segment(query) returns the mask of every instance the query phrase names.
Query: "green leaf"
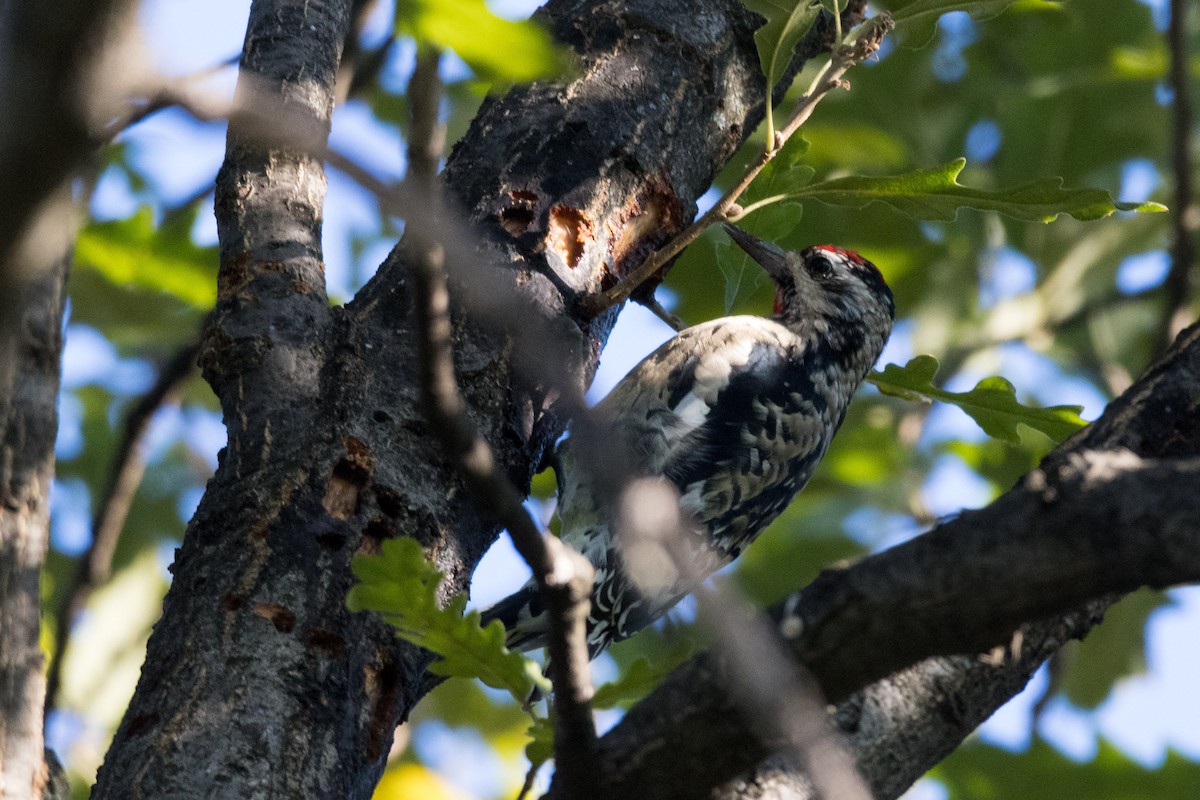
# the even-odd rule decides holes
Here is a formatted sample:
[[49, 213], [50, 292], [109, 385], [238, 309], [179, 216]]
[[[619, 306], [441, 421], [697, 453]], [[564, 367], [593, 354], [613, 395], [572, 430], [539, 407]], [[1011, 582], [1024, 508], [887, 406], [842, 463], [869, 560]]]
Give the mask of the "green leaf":
[[127, 219], [105, 222], [93, 222], [80, 231], [75, 247], [75, 265], [80, 268], [93, 270], [115, 285], [140, 287], [165, 292], [193, 307], [206, 310], [212, 307], [216, 298], [216, 270], [218, 258], [216, 247], [198, 247], [189, 236], [195, 214], [181, 214], [156, 229], [151, 208], [143, 206]]
[[1023, 424], [1044, 434], [1057, 443], [1062, 441], [1087, 424], [1079, 415], [1080, 406], [1064, 405], [1041, 408], [1025, 406], [1017, 400], [1013, 384], [999, 376], [984, 377], [971, 391], [958, 393], [945, 391], [934, 386], [932, 382], [939, 365], [934, 357], [920, 354], [902, 367], [892, 364], [887, 365], [882, 372], [874, 372], [866, 379], [886, 394], [913, 400], [937, 400], [955, 405], [962, 409], [990, 436], [1015, 443], [1020, 441], [1018, 426]]
[[504, 626], [497, 620], [483, 628], [477, 610], [464, 615], [466, 594], [457, 595], [443, 608], [438, 605], [437, 595], [443, 576], [426, 558], [421, 546], [414, 539], [404, 537], [385, 541], [379, 555], [360, 555], [353, 559], [352, 570], [360, 582], [352, 587], [347, 597], [347, 606], [353, 611], [373, 611], [379, 613], [403, 639], [441, 656], [430, 668], [436, 675], [477, 678], [490, 687], [506, 690], [521, 704], [535, 687], [548, 692], [549, 684], [534, 661], [506, 649]]
[[953, 221], [961, 207], [995, 211], [1021, 220], [1049, 222], [1064, 213], [1083, 221], [1101, 219], [1116, 211], [1165, 212], [1167, 207], [1152, 202], [1132, 203], [1114, 202], [1108, 192], [1096, 189], [1063, 189], [1061, 178], [1051, 178], [1008, 190], [988, 191], [961, 186], [956, 179], [967, 162], [961, 158], [940, 167], [885, 177], [848, 176], [811, 185], [794, 193], [791, 197], [816, 199], [828, 204], [860, 209], [873, 202], [883, 202], [915, 219]]
[[553, 742], [554, 730], [553, 725], [549, 719], [540, 717], [534, 719], [528, 730], [528, 734], [531, 740], [526, 747], [526, 756], [530, 763], [532, 770], [536, 770], [553, 757]]
[[799, 191], [809, 183], [814, 173], [813, 168], [802, 162], [808, 151], [809, 143], [798, 134], [788, 139], [780, 150], [767, 164], [738, 201], [747, 211], [748, 217], [737, 223], [760, 238], [780, 244], [798, 226], [802, 213], [802, 207], [799, 203], [785, 199], [791, 194]]
[[931, 19], [935, 20], [943, 14], [956, 11], [966, 11], [978, 19], [984, 19], [998, 15], [1016, 0], [912, 0], [901, 4], [893, 4], [890, 13], [897, 26]]
[[948, 800], [1061, 800], [1068, 798], [1095, 800], [1159, 800], [1194, 797], [1200, 781], [1200, 765], [1169, 749], [1162, 765], [1149, 768], [1138, 763], [1105, 740], [1100, 739], [1095, 757], [1086, 763], [1067, 757], [1045, 741], [1038, 739], [1024, 752], [1017, 752], [976, 742], [965, 745], [932, 770], [931, 776], [946, 788]]
[[1153, 612], [1171, 603], [1171, 599], [1160, 591], [1141, 589], [1124, 598], [1106, 612], [1103, 623], [1092, 630], [1084, 640], [1072, 643], [1059, 654], [1068, 656], [1060, 687], [1072, 704], [1083, 709], [1094, 709], [1107, 699], [1117, 681], [1127, 676], [1146, 672], [1146, 625]]
[[681, 664], [691, 658], [695, 650], [690, 640], [682, 639], [669, 652], [654, 659], [639, 658], [626, 668], [617, 679], [601, 686], [597, 689], [592, 700], [592, 709], [608, 709], [620, 707], [627, 707], [640, 700], [659, 684], [665, 676]]
[[556, 44], [545, 29], [532, 20], [516, 21], [504, 19], [492, 13], [482, 0], [399, 0], [396, 5], [395, 22], [397, 32], [434, 45], [452, 50], [467, 63], [480, 79], [495, 83], [524, 82], [557, 76], [564, 72], [569, 62], [565, 50]]
[[897, 26], [897, 33], [905, 46], [921, 48], [931, 40], [936, 30], [936, 22], [943, 14], [958, 11], [968, 12], [973, 17], [981, 20], [997, 16], [1010, 6], [1016, 0], [913, 0], [907, 2], [899, 1], [885, 4]]
[[[821, 11], [821, 4], [818, 0], [743, 0], [745, 7], [766, 19], [766, 23], [755, 31], [754, 35], [760, 59], [761, 68], [766, 78], [768, 98], [790, 63], [796, 45], [812, 26]], [[767, 125], [768, 147], [773, 146], [774, 127], [771, 103], [767, 103]]]

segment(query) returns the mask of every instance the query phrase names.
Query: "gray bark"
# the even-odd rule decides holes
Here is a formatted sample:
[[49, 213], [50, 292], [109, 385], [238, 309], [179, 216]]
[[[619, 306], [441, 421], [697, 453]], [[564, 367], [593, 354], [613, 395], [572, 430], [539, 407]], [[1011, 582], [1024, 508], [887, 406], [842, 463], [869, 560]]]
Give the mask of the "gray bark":
[[57, 427], [57, 397], [62, 344], [62, 321], [68, 260], [61, 255], [48, 266], [40, 266], [16, 305], [20, 317], [0, 325], [0, 644], [0, 800], [30, 800], [41, 797], [49, 781], [43, 754], [43, 659], [40, 643], [40, 574], [49, 540], [49, 492], [54, 473], [54, 446]]

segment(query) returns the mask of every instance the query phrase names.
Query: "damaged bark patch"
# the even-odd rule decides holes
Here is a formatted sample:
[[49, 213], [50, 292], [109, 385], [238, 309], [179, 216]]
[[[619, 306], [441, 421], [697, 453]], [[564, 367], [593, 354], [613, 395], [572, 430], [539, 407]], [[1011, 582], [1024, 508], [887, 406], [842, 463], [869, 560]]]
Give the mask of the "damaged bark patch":
[[278, 603], [264, 602], [256, 602], [252, 609], [254, 614], [272, 623], [278, 632], [288, 634], [294, 630], [296, 623], [296, 615], [291, 611]]
[[368, 760], [372, 762], [377, 761], [385, 755], [384, 748], [395, 728], [395, 722], [392, 715], [397, 698], [400, 673], [395, 664], [387, 661], [380, 667], [368, 664], [364, 669], [364, 686], [370, 711], [370, 722], [368, 727], [365, 754]]
[[607, 277], [613, 284], [630, 270], [637, 267], [652, 253], [667, 242], [682, 229], [681, 204], [676, 194], [665, 177], [660, 174], [651, 177], [618, 217], [609, 239], [611, 243], [611, 273]]
[[364, 530], [364, 536], [377, 542], [380, 542], [386, 539], [394, 538], [398, 535], [394, 525], [385, 517], [377, 516], [368, 522]]
[[513, 237], [517, 237], [525, 233], [534, 224], [539, 196], [534, 192], [526, 190], [513, 190], [508, 193], [511, 202], [501, 209], [498, 216], [498, 221], [501, 227]]
[[345, 455], [335, 463], [322, 503], [327, 513], [335, 519], [346, 520], [354, 516], [358, 508], [360, 491], [369, 480], [373, 465], [373, 458], [369, 448], [364, 442], [356, 437], [349, 436], [344, 439]]
[[251, 259], [249, 255], [243, 252], [234, 257], [230, 262], [224, 265], [218, 271], [217, 279], [219, 300], [230, 300], [239, 294], [245, 286], [250, 283], [252, 276], [250, 268]]
[[231, 592], [223, 596], [221, 602], [222, 608], [227, 612], [233, 613], [241, 609], [246, 600], [245, 596]]
[[560, 204], [551, 208], [548, 221], [547, 242], [548, 248], [559, 256], [571, 270], [577, 267], [587, 247], [593, 240], [592, 224], [579, 209]]

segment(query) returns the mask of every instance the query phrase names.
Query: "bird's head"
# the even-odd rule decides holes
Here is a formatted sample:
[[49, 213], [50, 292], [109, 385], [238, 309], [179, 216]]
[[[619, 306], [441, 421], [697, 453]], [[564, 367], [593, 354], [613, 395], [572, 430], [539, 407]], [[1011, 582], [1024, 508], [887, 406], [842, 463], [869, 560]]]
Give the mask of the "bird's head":
[[799, 251], [787, 251], [727, 224], [725, 228], [733, 240], [772, 277], [777, 287], [773, 318], [804, 339], [842, 350], [844, 356], [851, 357], [850, 351], [859, 351], [852, 360], [869, 360], [873, 365], [890, 333], [894, 317], [894, 303], [892, 293], [875, 265], [855, 252], [828, 245], [814, 245]]

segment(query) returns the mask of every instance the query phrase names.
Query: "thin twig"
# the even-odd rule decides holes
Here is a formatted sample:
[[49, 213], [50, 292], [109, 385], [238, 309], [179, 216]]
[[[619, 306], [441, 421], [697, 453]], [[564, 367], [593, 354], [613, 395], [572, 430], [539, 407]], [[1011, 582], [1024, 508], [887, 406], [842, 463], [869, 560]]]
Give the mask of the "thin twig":
[[735, 203], [761, 171], [777, 154], [783, 145], [810, 116], [820, 101], [834, 89], [844, 87], [842, 78], [851, 67], [876, 52], [883, 38], [893, 25], [890, 16], [882, 14], [865, 23], [859, 36], [853, 46], [836, 48], [829, 61], [814, 79], [808, 91], [800, 98], [788, 123], [775, 133], [775, 147], [762, 153], [741, 178], [704, 214], [649, 257], [619, 283], [603, 292], [581, 299], [581, 311], [584, 317], [594, 317], [629, 298], [636, 289], [656, 275], [665, 275], [669, 261], [691, 244], [712, 224], [739, 218], [731, 213]]
[[677, 332], [683, 330], [686, 326], [682, 319], [665, 308], [661, 304], [654, 296], [638, 299], [640, 304]]
[[[413, 241], [406, 244], [413, 265], [420, 346], [420, 368], [423, 400], [431, 426], [482, 509], [508, 529], [514, 545], [532, 569], [548, 609], [551, 629], [547, 648], [555, 665], [552, 675], [555, 693], [555, 751], [557, 768], [566, 785], [573, 787], [572, 797], [586, 798], [596, 784], [594, 750], [596, 735], [590, 705], [592, 693], [585, 626], [594, 569], [588, 561], [554, 537], [545, 536], [523, 507], [523, 496], [498, 469], [491, 449], [470, 419], [458, 389], [453, 366], [450, 303], [443, 246], [434, 238], [441, 228], [413, 225], [408, 232]], [[442, 139], [437, 115], [440, 92], [437, 51], [422, 50], [408, 90], [413, 116], [409, 148], [410, 181], [415, 194], [428, 198], [426, 205], [443, 214], [436, 170]]]
[[45, 707], [47, 714], [55, 708], [63, 664], [69, 644], [73, 619], [85, 606], [93, 591], [108, 580], [116, 547], [145, 468], [142, 442], [155, 412], [172, 398], [194, 373], [199, 343], [193, 342], [181, 348], [162, 368], [155, 383], [130, 410], [125, 418], [122, 437], [112, 464], [108, 487], [93, 519], [91, 544], [79, 560], [75, 573], [56, 614], [55, 639], [48, 670]]
[[1195, 200], [1192, 176], [1191, 149], [1192, 119], [1188, 70], [1189, 54], [1186, 43], [1186, 15], [1189, 4], [1183, 0], [1171, 0], [1167, 39], [1171, 55], [1170, 76], [1173, 98], [1172, 160], [1174, 177], [1174, 211], [1172, 218], [1174, 233], [1173, 262], [1164, 285], [1167, 303], [1164, 315], [1162, 337], [1163, 346], [1167, 346], [1192, 319], [1190, 304], [1194, 282], [1195, 256], [1195, 234], [1200, 225], [1200, 207]]
[[[210, 97], [202, 95], [193, 89], [196, 85], [226, 69], [237, 65], [242, 54], [238, 53], [194, 73], [175, 79], [166, 79], [151, 93], [131, 103], [124, 115], [112, 121], [97, 136], [96, 145], [109, 143], [121, 133], [159, 112], [168, 108], [180, 106], [196, 109], [205, 108], [213, 109], [221, 102], [214, 96]], [[206, 112], [194, 112], [192, 116], [209, 121], [220, 115], [217, 111], [210, 110]]]

